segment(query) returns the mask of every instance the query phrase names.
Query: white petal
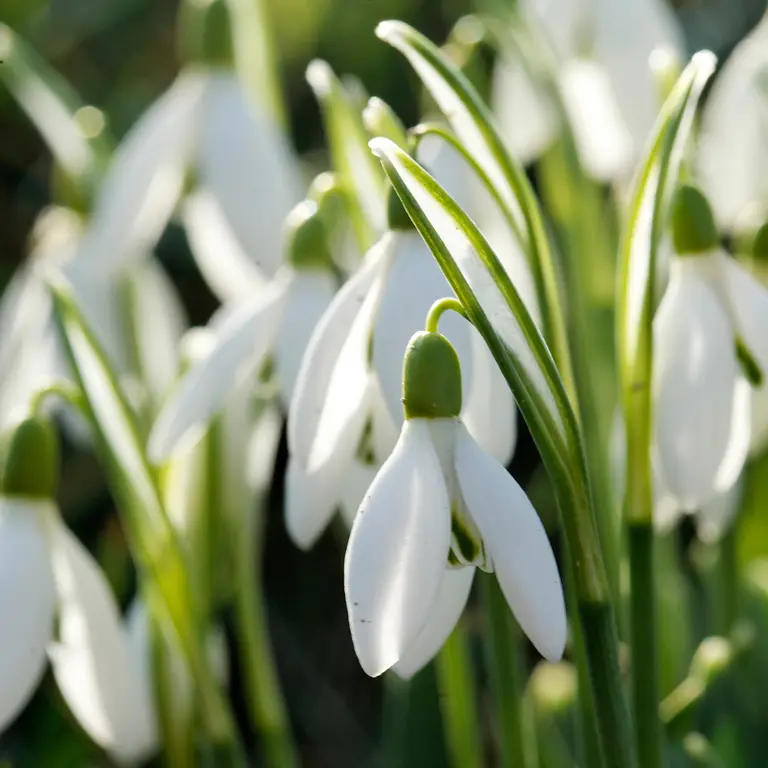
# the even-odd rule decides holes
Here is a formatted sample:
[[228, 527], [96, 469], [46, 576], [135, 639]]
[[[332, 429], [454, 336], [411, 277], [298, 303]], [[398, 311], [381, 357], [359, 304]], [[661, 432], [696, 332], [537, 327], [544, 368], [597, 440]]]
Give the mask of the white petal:
[[768, 156], [766, 152], [766, 118], [768, 97], [759, 82], [768, 64], [768, 22], [764, 19], [735, 49], [716, 78], [703, 113], [697, 163], [699, 177], [721, 227], [732, 230], [750, 205], [758, 203], [757, 214], [763, 219], [768, 209]]
[[379, 466], [366, 463], [356, 458], [351, 464], [342, 482], [339, 504], [339, 508], [343, 518], [348, 527], [351, 528], [360, 506], [366, 494], [373, 482], [379, 470]]
[[282, 400], [286, 408], [290, 402], [294, 391], [302, 360], [312, 334], [333, 299], [336, 288], [336, 281], [329, 272], [321, 270], [297, 270], [287, 291], [283, 317], [276, 340], [275, 365]]
[[[364, 302], [379, 278], [387, 241], [382, 241], [380, 245], [370, 252], [365, 262], [336, 295], [320, 321], [308, 344], [299, 372], [288, 416], [288, 446], [290, 452], [305, 469], [309, 464], [311, 452], [331, 380], [352, 328], [361, 312]], [[367, 311], [372, 314], [375, 307], [371, 306]]]
[[635, 153], [639, 153], [644, 146], [658, 114], [661, 104], [657, 85], [649, 65], [649, 57], [655, 48], [663, 47], [674, 53], [683, 61], [687, 59], [686, 50], [682, 29], [668, 3], [663, 0], [597, 0], [594, 4], [594, 56], [611, 79], [613, 92], [633, 141]]
[[[247, 479], [249, 486], [259, 494], [268, 491], [273, 476], [276, 458], [282, 431], [283, 422], [282, 415], [277, 407], [267, 407], [258, 417], [256, 424], [248, 441], [247, 456], [247, 464], [248, 468]], [[231, 465], [234, 461], [234, 456], [227, 458], [227, 450], [225, 449], [225, 462]], [[232, 447], [236, 449], [239, 440], [234, 440]]]
[[244, 250], [232, 231], [221, 210], [220, 204], [208, 190], [199, 189], [187, 198], [182, 209], [182, 215], [191, 252], [200, 271], [208, 286], [221, 301], [243, 298], [263, 288], [267, 279], [264, 273]]
[[59, 640], [50, 646], [49, 653], [57, 684], [70, 709], [92, 739], [122, 764], [137, 764], [154, 750], [157, 742], [156, 725], [152, 717], [151, 690], [131, 651], [127, 633], [123, 627], [116, 603], [104, 575], [86, 550], [58, 520], [52, 527], [51, 549], [55, 579], [59, 600]]
[[626, 175], [630, 169], [633, 157], [633, 141], [625, 125], [614, 96], [608, 77], [599, 65], [585, 60], [575, 59], [566, 63], [560, 73], [560, 84], [562, 96], [581, 161], [587, 173], [599, 181], [609, 181]]
[[185, 165], [192, 151], [204, 83], [198, 75], [186, 74], [179, 77], [169, 90], [151, 106], [123, 141], [112, 161], [99, 193], [91, 219], [91, 224], [78, 257], [102, 273], [119, 270], [138, 254], [151, 250], [170, 217], [180, 194]]
[[738, 377], [735, 386], [731, 424], [727, 447], [722, 461], [717, 471], [714, 486], [716, 491], [720, 493], [727, 491], [735, 484], [741, 474], [747, 458], [749, 450], [751, 433], [751, 388], [744, 378]]
[[736, 516], [743, 497], [744, 485], [743, 481], [739, 479], [727, 491], [717, 493], [696, 512], [696, 520], [697, 534], [703, 542], [711, 544], [719, 540], [728, 529]]
[[574, 51], [578, 34], [590, 21], [588, 13], [590, 9], [588, 4], [566, 0], [521, 0], [520, 5], [521, 9], [533, 23], [540, 25], [557, 54], [562, 57], [570, 57]]
[[[374, 325], [372, 361], [384, 399], [395, 423], [400, 423], [403, 417], [402, 400], [402, 379], [404, 354], [409, 341], [416, 332], [423, 329], [427, 313], [434, 302], [442, 298], [453, 296], [453, 292], [434, 259], [428, 247], [417, 232], [393, 233], [396, 240], [392, 261], [384, 279], [384, 287]], [[456, 313], [448, 313], [441, 319], [440, 332], [447, 336], [455, 347], [460, 359], [463, 383], [472, 382], [472, 350], [469, 337], [470, 326]]]
[[289, 145], [269, 116], [248, 103], [244, 88], [233, 74], [221, 72], [209, 76], [203, 103], [200, 130], [200, 147], [199, 170], [203, 185], [211, 191], [220, 203], [221, 210], [245, 253], [268, 274], [273, 274], [281, 262], [283, 254], [283, 222], [295, 203], [299, 202], [301, 186], [297, 163]]
[[410, 420], [404, 424], [400, 439], [392, 455], [382, 468], [364, 500], [353, 525], [345, 559], [345, 592], [353, 643], [362, 668], [368, 675], [377, 676], [398, 662], [423, 629], [438, 596], [446, 564], [450, 541], [450, 503], [437, 456], [432, 445], [427, 422], [420, 420]]
[[493, 111], [497, 118], [501, 134], [511, 152], [525, 165], [534, 161], [554, 142], [559, 130], [559, 122], [556, 111], [544, 88], [534, 81], [523, 65], [506, 57], [501, 57], [494, 68], [491, 101]]
[[450, 568], [445, 570], [439, 593], [426, 624], [416, 639], [393, 669], [401, 678], [409, 679], [428, 663], [439, 651], [453, 630], [465, 608], [471, 588], [475, 571], [473, 566], [458, 568]]
[[469, 391], [464, 393], [464, 407], [462, 411], [462, 420], [475, 440], [501, 464], [506, 466], [510, 461], [514, 452], [517, 435], [517, 415], [514, 399], [507, 383], [490, 351], [479, 334], [472, 328], [472, 344], [474, 349], [473, 376]]
[[215, 347], [205, 358], [190, 369], [160, 414], [153, 428], [148, 445], [149, 456], [157, 463], [169, 455], [180, 441], [202, 427], [223, 405], [226, 398], [236, 386], [258, 367], [273, 346], [281, 318], [286, 286], [284, 280], [272, 284], [261, 294], [232, 311], [218, 331]]
[[50, 640], [53, 628], [55, 595], [46, 539], [45, 517], [53, 512], [50, 503], [0, 497], [0, 613], [4, 629], [0, 647], [0, 731], [4, 730], [26, 705], [41, 679], [46, 666], [46, 648]]
[[386, 403], [385, 403], [377, 377], [372, 374], [371, 379], [371, 407], [372, 421], [371, 444], [376, 462], [379, 466], [387, 459], [394, 449], [398, 439], [403, 419], [393, 420]]
[[175, 380], [178, 372], [178, 349], [182, 336], [188, 325], [188, 319], [175, 285], [156, 259], [150, 258], [138, 264], [130, 271], [132, 331], [142, 378], [155, 403], [159, 403]]
[[660, 463], [659, 468], [663, 483], [685, 509], [696, 509], [714, 493], [715, 476], [726, 454], [731, 427], [737, 367], [731, 326], [719, 300], [707, 280], [698, 273], [699, 266], [693, 257], [673, 262], [670, 284], [654, 319], [654, 367], [655, 437]]
[[479, 447], [464, 428], [458, 428], [455, 449], [455, 469], [463, 498], [481, 533], [503, 593], [518, 622], [539, 652], [551, 662], [561, 658], [565, 646], [567, 626], [562, 586], [556, 562], [544, 528], [536, 512], [523, 490], [499, 463]]

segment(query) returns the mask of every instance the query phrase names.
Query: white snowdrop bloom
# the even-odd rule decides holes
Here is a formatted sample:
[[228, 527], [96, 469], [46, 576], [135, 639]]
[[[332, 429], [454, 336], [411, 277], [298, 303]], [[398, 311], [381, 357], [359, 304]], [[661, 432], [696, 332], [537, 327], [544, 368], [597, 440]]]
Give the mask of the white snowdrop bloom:
[[704, 196], [694, 187], [682, 187], [678, 192], [673, 207], [673, 236], [677, 255], [672, 260], [669, 284], [654, 320], [654, 431], [661, 481], [684, 510], [699, 509], [717, 493], [725, 492], [736, 482], [746, 459], [750, 442], [750, 385], [763, 388], [768, 370], [768, 292], [743, 267], [720, 250], [711, 211]]
[[[367, 254], [364, 263], [339, 292], [316, 328], [307, 348], [288, 415], [288, 441], [290, 460], [286, 481], [286, 526], [295, 544], [306, 549], [314, 544], [347, 491], [344, 487], [361, 447], [368, 426], [374, 465], [384, 460], [394, 446], [402, 419], [402, 355], [415, 328], [420, 328], [432, 304], [452, 291], [426, 245], [412, 226], [396, 197], [392, 197], [391, 227]], [[493, 357], [474, 329], [459, 316], [446, 319], [446, 332], [459, 351], [468, 384], [464, 415], [476, 438], [504, 463], [510, 461], [516, 436], [514, 403]], [[501, 409], [494, 421], [488, 420], [489, 399]]]
[[517, 621], [541, 654], [553, 661], [561, 658], [566, 638], [565, 604], [557, 565], [543, 526], [525, 493], [505, 469], [473, 440], [459, 416], [462, 403], [459, 358], [447, 338], [437, 333], [416, 333], [405, 354], [402, 391], [405, 420], [396, 447], [375, 478], [354, 521], [345, 558], [345, 592], [353, 645], [364, 672], [375, 677], [392, 668], [404, 677], [412, 675], [434, 656], [454, 627], [466, 603], [476, 566], [495, 574]]
[[738, 229], [745, 219], [757, 216], [760, 224], [768, 214], [768, 17], [764, 17], [754, 30], [735, 48], [716, 79], [702, 114], [701, 131], [696, 160], [699, 180], [712, 204], [718, 224], [729, 232]]
[[55, 438], [50, 423], [30, 417], [14, 428], [5, 457], [0, 494], [0, 605], [5, 626], [14, 628], [4, 635], [0, 657], [0, 730], [6, 728], [27, 703], [41, 679], [49, 658], [61, 695], [86, 732], [120, 764], [137, 765], [149, 755], [157, 738], [155, 725], [150, 716], [151, 692], [135, 665], [115, 601], [101, 569], [63, 523], [51, 498], [55, 489], [57, 460]]
[[152, 430], [148, 450], [153, 461], [162, 461], [185, 439], [192, 440], [221, 408], [238, 384], [255, 373], [271, 354], [273, 358], [282, 401], [289, 402], [296, 382], [302, 355], [312, 332], [332, 299], [336, 288], [324, 225], [314, 202], [305, 201], [294, 209], [287, 220], [287, 262], [268, 285], [248, 298], [227, 303], [214, 315], [209, 325], [215, 336], [215, 342], [209, 352], [186, 373], [163, 408]]
[[[666, 0], [525, 0], [521, 5], [522, 14], [533, 24], [540, 27], [548, 40], [558, 64], [557, 78], [563, 106], [585, 169], [598, 180], [613, 180], [626, 175], [644, 145], [660, 108], [658, 88], [647, 61], [654, 49], [664, 48], [683, 58], [685, 50], [682, 30]], [[524, 163], [534, 161], [555, 139], [559, 131], [558, 110], [546, 88], [514, 57], [504, 53], [494, 73], [492, 104], [510, 148]]]

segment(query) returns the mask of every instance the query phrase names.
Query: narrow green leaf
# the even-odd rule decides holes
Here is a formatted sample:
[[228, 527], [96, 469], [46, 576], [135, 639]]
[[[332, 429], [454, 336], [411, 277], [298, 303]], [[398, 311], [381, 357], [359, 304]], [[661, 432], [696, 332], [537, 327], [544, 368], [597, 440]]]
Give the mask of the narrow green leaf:
[[98, 170], [107, 156], [109, 147], [104, 134], [103, 115], [93, 107], [86, 106], [66, 80], [43, 60], [37, 53], [7, 26], [0, 22], [0, 78], [42, 136], [59, 166], [75, 185], [79, 192], [87, 194], [95, 181]]
[[528, 256], [544, 318], [544, 333], [559, 367], [569, 393], [573, 393], [572, 374], [565, 326], [562, 316], [556, 269], [537, 199], [523, 168], [507, 149], [491, 114], [479, 95], [459, 69], [430, 41], [408, 25], [397, 21], [386, 21], [379, 24], [376, 31], [377, 36], [404, 54], [429, 91], [459, 139], [473, 156], [497, 190], [510, 218], [517, 225], [512, 229], [516, 236], [522, 235], [521, 247]]
[[356, 237], [361, 250], [367, 250], [386, 228], [386, 186], [381, 170], [367, 147], [368, 136], [359, 110], [355, 108], [355, 98], [339, 80], [325, 61], [315, 60], [308, 66], [306, 76], [322, 108], [326, 132], [333, 166], [348, 197]]
[[437, 182], [413, 159], [388, 139], [378, 138], [370, 142], [371, 148], [381, 160], [389, 178], [418, 230], [427, 243], [470, 319], [484, 337], [509, 385], [549, 470], [557, 477], [578, 475], [583, 468], [575, 418], [555, 364], [539, 331], [503, 267], [483, 236], [471, 220]]
[[648, 520], [652, 510], [650, 466], [651, 421], [652, 415], [651, 388], [653, 343], [652, 324], [655, 307], [657, 253], [666, 222], [671, 198], [679, 179], [682, 162], [693, 128], [695, 112], [704, 87], [715, 69], [715, 56], [707, 51], [696, 54], [683, 72], [663, 107], [643, 161], [633, 182], [628, 215], [620, 252], [618, 296], [618, 340], [619, 370], [627, 437], [627, 479], [626, 486], [627, 514], [630, 519]]

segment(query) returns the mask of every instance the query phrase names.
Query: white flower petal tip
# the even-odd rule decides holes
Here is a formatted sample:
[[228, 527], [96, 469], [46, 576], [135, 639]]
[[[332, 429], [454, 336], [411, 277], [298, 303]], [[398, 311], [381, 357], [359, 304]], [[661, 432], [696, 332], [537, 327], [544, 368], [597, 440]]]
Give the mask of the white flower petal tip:
[[319, 59], [313, 59], [307, 67], [305, 75], [307, 82], [315, 92], [320, 96], [327, 95], [332, 89], [334, 76], [332, 68], [326, 61]]
[[305, 472], [292, 458], [288, 465], [285, 482], [285, 521], [287, 533], [295, 545], [303, 551], [307, 551], [313, 547], [331, 520], [337, 504], [336, 493], [339, 489], [333, 478], [330, 479], [322, 473]]
[[475, 573], [475, 567], [464, 567], [446, 569], [437, 599], [426, 623], [419, 635], [400, 660], [392, 669], [401, 678], [410, 679], [434, 658], [452, 632], [465, 608], [471, 589]]
[[502, 591], [520, 626], [540, 653], [549, 661], [558, 661], [562, 656], [566, 644], [567, 626], [563, 589], [556, 561], [543, 525], [523, 490], [497, 461], [479, 447], [462, 425], [457, 430], [455, 450], [455, 469], [459, 486], [468, 510], [478, 527], [490, 557]]
[[95, 561], [63, 524], [57, 521], [51, 528], [51, 550], [55, 582], [59, 600], [59, 640], [50, 647], [49, 654], [57, 684], [70, 709], [93, 740], [107, 750], [119, 763], [131, 765], [138, 764], [155, 750], [158, 738], [153, 713], [151, 689], [132, 651], [127, 631], [124, 627], [109, 585]]
[[258, 367], [272, 347], [280, 324], [287, 281], [276, 281], [262, 294], [229, 312], [217, 331], [217, 341], [210, 354], [193, 366], [180, 382], [177, 389], [161, 412], [151, 432], [148, 444], [148, 455], [154, 463], [161, 463], [186, 439], [192, 442], [192, 435], [200, 430], [223, 405], [226, 398], [246, 376]]
[[4, 730], [22, 710], [34, 692], [46, 668], [46, 651], [53, 629], [55, 605], [55, 594], [46, 539], [45, 516], [51, 513], [51, 503], [32, 502], [0, 497], [0, 614], [4, 628], [0, 658], [0, 731]]
[[437, 455], [431, 441], [428, 423], [417, 419], [405, 423], [397, 446], [378, 474], [362, 503], [352, 529], [345, 559], [345, 593], [353, 644], [363, 670], [372, 677], [378, 676], [398, 662], [417, 639], [428, 620], [438, 597], [444, 574], [450, 545], [450, 502]]

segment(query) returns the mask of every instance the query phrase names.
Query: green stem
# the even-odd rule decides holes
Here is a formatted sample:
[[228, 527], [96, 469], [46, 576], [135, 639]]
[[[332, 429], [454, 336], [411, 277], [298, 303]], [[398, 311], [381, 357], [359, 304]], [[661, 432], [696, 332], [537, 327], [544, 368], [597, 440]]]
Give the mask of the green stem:
[[395, 766], [404, 764], [411, 688], [410, 681], [401, 679], [394, 673], [388, 673], [385, 679], [381, 742], [382, 766]]
[[477, 699], [468, 638], [460, 622], [446, 642], [435, 660], [446, 744], [453, 768], [482, 768], [483, 764], [482, 745], [477, 718]]
[[662, 729], [658, 711], [659, 701], [659, 672], [656, 618], [657, 614], [654, 573], [654, 534], [652, 523], [629, 522], [628, 533], [630, 577], [631, 659], [635, 734], [640, 764], [645, 768], [659, 768], [662, 764]]
[[235, 619], [238, 647], [245, 676], [248, 709], [252, 726], [262, 741], [267, 764], [271, 768], [291, 768], [299, 764], [298, 757], [293, 741], [285, 702], [278, 678], [270, 641], [259, 565], [261, 561], [261, 531], [257, 530], [256, 519], [261, 520], [260, 509], [256, 509], [251, 516], [252, 523], [246, 530], [233, 531], [235, 567]]
[[496, 706], [502, 768], [532, 768], [538, 762], [527, 729], [525, 700], [523, 693], [524, 680], [520, 660], [520, 633], [494, 575], [480, 574], [483, 603], [487, 621], [486, 644], [487, 667]]
[[456, 299], [447, 297], [440, 299], [433, 303], [428, 312], [425, 322], [425, 331], [433, 333], [438, 333], [439, 322], [443, 314], [447, 311], [454, 311], [466, 319], [468, 318], [462, 304]]
[[719, 544], [720, 554], [719, 562], [720, 568], [720, 580], [721, 608], [720, 612], [721, 634], [728, 638], [739, 616], [740, 604], [737, 551], [736, 550], [736, 526], [734, 523], [722, 537]]

